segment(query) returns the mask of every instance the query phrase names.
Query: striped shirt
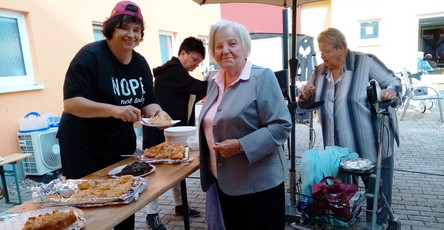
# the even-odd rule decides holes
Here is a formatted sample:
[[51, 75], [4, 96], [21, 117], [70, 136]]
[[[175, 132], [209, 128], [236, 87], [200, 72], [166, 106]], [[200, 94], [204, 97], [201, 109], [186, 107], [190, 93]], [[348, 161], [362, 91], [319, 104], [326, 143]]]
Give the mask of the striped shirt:
[[[367, 100], [367, 93], [366, 89], [370, 80], [374, 79], [378, 82], [382, 89], [393, 89], [401, 95], [402, 88], [400, 79], [377, 58], [370, 54], [365, 54], [348, 50], [347, 57], [341, 74], [335, 84], [332, 74], [325, 64], [319, 65], [315, 70], [311, 79], [316, 88], [315, 97], [316, 102], [323, 99], [324, 103], [319, 110], [324, 146], [335, 146], [346, 147], [359, 154], [361, 158], [366, 158], [374, 162], [377, 160], [378, 140], [378, 132], [379, 126], [374, 115], [370, 113], [370, 106]], [[384, 156], [391, 156], [393, 153], [393, 137], [397, 138], [397, 123], [396, 112], [393, 110], [390, 117], [386, 121], [389, 133], [385, 133], [384, 142]]]

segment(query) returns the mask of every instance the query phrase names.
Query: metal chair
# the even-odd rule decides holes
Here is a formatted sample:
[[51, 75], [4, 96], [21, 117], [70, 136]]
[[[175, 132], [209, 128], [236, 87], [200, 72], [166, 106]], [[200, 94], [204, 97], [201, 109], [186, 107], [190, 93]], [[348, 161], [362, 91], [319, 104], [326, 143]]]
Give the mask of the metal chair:
[[[441, 99], [441, 97], [438, 91], [432, 87], [428, 86], [416, 86], [418, 85], [413, 86], [410, 81], [408, 74], [405, 68], [404, 68], [401, 73], [401, 74], [404, 78], [404, 82], [406, 89], [406, 96], [407, 96], [403, 112], [400, 119], [401, 121], [403, 120], [409, 105], [411, 99], [412, 100], [418, 100], [422, 101], [427, 100], [435, 100], [435, 98], [438, 103], [438, 107], [440, 112], [440, 122], [443, 123], [443, 118], [440, 99]], [[423, 89], [425, 88], [429, 89], [426, 91], [431, 92], [435, 92], [431, 94], [421, 95], [415, 95], [414, 91], [416, 90], [414, 89]]]

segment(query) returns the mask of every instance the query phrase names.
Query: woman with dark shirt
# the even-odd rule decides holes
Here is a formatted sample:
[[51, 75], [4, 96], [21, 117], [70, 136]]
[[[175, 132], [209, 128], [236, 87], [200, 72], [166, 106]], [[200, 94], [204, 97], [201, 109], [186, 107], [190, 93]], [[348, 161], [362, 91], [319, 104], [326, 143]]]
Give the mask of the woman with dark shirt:
[[[153, 95], [152, 85], [153, 81], [150, 68], [144, 57], [133, 50], [143, 40], [144, 32], [143, 18], [139, 6], [126, 0], [116, 4], [110, 16], [103, 24], [103, 33], [106, 39], [85, 45], [72, 60], [66, 73], [64, 87], [64, 108], [57, 136], [60, 145], [63, 175], [70, 179], [77, 179], [97, 171], [121, 160], [121, 155], [134, 153], [136, 148], [136, 138], [133, 123], [141, 120], [142, 116], [149, 117], [157, 114], [168, 116], [156, 102]], [[134, 229], [134, 215], [115, 228], [116, 229]]]

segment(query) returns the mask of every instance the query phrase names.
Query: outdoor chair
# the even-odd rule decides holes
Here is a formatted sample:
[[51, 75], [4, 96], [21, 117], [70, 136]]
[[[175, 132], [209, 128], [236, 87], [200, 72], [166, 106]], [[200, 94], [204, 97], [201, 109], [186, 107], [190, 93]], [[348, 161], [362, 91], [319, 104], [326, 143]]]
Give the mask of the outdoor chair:
[[[430, 100], [436, 100], [438, 104], [438, 106], [440, 113], [440, 122], [443, 123], [443, 119], [441, 105], [441, 97], [439, 93], [435, 88], [428, 86], [419, 86], [417, 85], [413, 86], [411, 82], [405, 67], [401, 73], [403, 77], [406, 90], [406, 98], [404, 106], [404, 109], [400, 119], [401, 121], [403, 120], [407, 110], [409, 106], [410, 100], [417, 100], [421, 101]], [[416, 89], [417, 90], [425, 90], [423, 89], [427, 89], [427, 94], [423, 94], [419, 95], [414, 93]]]

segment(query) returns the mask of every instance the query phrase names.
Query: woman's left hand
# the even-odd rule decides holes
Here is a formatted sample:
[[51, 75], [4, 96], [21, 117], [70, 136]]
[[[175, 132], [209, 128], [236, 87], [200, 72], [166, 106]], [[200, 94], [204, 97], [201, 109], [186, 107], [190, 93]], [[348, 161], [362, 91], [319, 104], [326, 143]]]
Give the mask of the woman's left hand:
[[160, 110], [162, 111], [159, 111], [158, 115], [164, 117], [171, 118], [168, 113], [164, 112], [166, 111]]
[[397, 92], [393, 89], [382, 89], [381, 92], [381, 101], [388, 101], [393, 100], [397, 98]]
[[218, 152], [222, 157], [227, 158], [240, 153], [240, 144], [238, 140], [236, 139], [228, 139], [226, 140], [221, 142], [215, 143], [215, 145], [213, 147], [214, 150]]

